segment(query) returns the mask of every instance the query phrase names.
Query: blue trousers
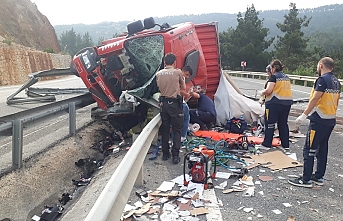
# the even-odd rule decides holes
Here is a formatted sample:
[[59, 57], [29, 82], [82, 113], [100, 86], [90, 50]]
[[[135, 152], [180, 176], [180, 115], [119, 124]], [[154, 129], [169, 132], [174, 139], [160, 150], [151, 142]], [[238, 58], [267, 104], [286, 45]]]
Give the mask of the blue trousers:
[[274, 134], [275, 127], [275, 123], [277, 123], [282, 147], [287, 148], [289, 148], [289, 135], [288, 118], [291, 106], [291, 105], [270, 104], [266, 104], [265, 115], [265, 135], [264, 140], [262, 143], [262, 145], [267, 147], [271, 147]]
[[206, 124], [215, 123], [216, 119], [211, 113], [203, 111], [197, 110], [191, 110], [189, 111], [190, 117], [190, 122], [193, 123], [198, 123], [200, 125], [200, 129], [203, 129]]
[[182, 137], [186, 137], [187, 133], [190, 120], [189, 108], [187, 104], [188, 103], [183, 103], [183, 105], [184, 119], [183, 126], [181, 136]]
[[326, 170], [328, 150], [328, 141], [334, 126], [329, 126], [317, 123], [311, 121], [308, 130], [306, 137], [305, 144], [303, 150], [304, 165], [303, 170], [303, 181], [310, 181], [313, 172], [314, 160], [314, 156], [316, 156], [317, 162], [317, 169], [314, 175], [317, 179], [323, 178]]

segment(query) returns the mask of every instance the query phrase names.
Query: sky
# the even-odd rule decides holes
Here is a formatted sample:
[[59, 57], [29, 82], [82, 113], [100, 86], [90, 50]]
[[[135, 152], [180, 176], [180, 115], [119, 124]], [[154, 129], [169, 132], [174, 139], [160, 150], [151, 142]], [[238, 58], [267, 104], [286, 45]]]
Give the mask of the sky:
[[279, 0], [275, 1], [259, 0], [250, 1], [242, 0], [238, 1], [228, 0], [174, 0], [170, 1], [154, 0], [92, 0], [30, 0], [35, 3], [39, 11], [48, 18], [50, 22], [53, 26], [57, 25], [74, 24], [82, 23], [85, 24], [95, 24], [106, 21], [110, 22], [127, 21], [142, 20], [148, 17], [161, 17], [166, 16], [211, 13], [223, 13], [236, 14], [239, 12], [245, 12], [247, 8], [254, 4], [256, 11], [271, 10], [280, 10], [284, 9], [288, 10], [290, 2], [296, 3], [297, 9], [308, 8], [315, 8], [321, 6], [333, 4], [343, 4], [343, 0]]

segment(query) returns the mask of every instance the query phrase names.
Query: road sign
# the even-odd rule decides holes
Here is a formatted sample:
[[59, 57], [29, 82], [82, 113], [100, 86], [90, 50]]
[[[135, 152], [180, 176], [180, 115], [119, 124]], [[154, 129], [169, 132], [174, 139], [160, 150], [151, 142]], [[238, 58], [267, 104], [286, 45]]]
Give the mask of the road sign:
[[241, 65], [242, 67], [246, 67], [246, 61], [241, 61]]

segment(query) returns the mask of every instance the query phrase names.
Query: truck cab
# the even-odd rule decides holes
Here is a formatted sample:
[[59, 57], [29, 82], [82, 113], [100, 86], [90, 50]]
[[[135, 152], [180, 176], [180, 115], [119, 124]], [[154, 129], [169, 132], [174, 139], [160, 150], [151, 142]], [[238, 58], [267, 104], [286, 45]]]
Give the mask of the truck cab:
[[186, 64], [192, 68], [193, 74], [186, 82], [188, 91], [195, 87], [203, 91], [212, 99], [219, 83], [220, 67], [217, 22], [196, 25], [191, 22], [187, 22], [171, 26], [166, 23], [160, 25], [156, 24], [153, 18], [147, 18], [143, 22], [139, 20], [128, 24], [127, 32], [118, 37], [103, 41], [101, 46], [86, 48], [77, 53], [74, 57], [71, 66], [73, 73], [80, 77], [99, 106], [92, 110], [92, 117], [107, 118], [116, 129], [124, 131], [129, 129], [146, 118], [147, 110], [150, 105], [157, 108], [156, 101], [152, 97], [158, 90], [155, 78], [155, 73], [164, 68], [163, 59], [164, 55], [171, 52], [177, 56], [176, 67], [182, 69]]

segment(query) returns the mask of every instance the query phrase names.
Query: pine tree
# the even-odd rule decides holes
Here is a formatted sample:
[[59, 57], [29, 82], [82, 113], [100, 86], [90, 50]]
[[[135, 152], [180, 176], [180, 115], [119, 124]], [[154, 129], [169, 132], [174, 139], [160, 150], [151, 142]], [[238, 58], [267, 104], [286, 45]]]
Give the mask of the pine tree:
[[284, 23], [277, 23], [276, 25], [280, 31], [284, 33], [284, 36], [277, 36], [277, 42], [275, 46], [275, 54], [276, 58], [280, 59], [286, 67], [290, 72], [294, 71], [300, 66], [306, 66], [307, 62], [309, 62], [309, 58], [310, 54], [307, 50], [307, 45], [308, 39], [304, 38], [304, 33], [301, 29], [308, 26], [311, 19], [306, 16], [299, 18], [298, 15], [299, 13], [295, 3], [290, 3], [289, 7], [290, 7], [289, 13], [284, 16]]
[[274, 38], [266, 40], [269, 30], [263, 26], [263, 19], [261, 20], [258, 16], [259, 14], [256, 10], [253, 4], [250, 8], [248, 6], [243, 18], [240, 12], [237, 16], [238, 25], [237, 25], [236, 29], [229, 28], [227, 32], [220, 33], [220, 43], [222, 55], [222, 61], [223, 65], [231, 69], [239, 69], [240, 67], [241, 61], [246, 61], [247, 68], [257, 71], [263, 71], [270, 60], [271, 56], [266, 50], [273, 42]]

